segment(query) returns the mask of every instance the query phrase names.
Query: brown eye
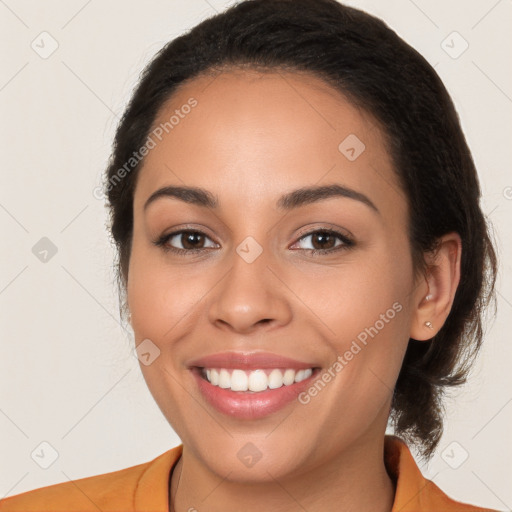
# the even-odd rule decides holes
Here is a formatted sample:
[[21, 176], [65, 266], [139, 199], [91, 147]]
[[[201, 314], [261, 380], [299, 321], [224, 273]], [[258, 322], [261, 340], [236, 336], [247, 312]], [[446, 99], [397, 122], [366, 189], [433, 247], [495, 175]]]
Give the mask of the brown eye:
[[336, 242], [336, 238], [333, 234], [326, 232], [317, 232], [312, 235], [312, 244], [314, 249], [319, 250], [326, 249], [330, 249], [334, 247]]
[[217, 248], [219, 245], [212, 241], [208, 236], [201, 232], [189, 230], [183, 230], [164, 235], [153, 243], [166, 251], [172, 251], [183, 254], [187, 252], [198, 251], [205, 249]]
[[196, 232], [183, 232], [180, 236], [180, 240], [181, 244], [184, 249], [193, 249], [202, 248], [205, 241], [205, 237], [203, 234]]
[[344, 235], [335, 231], [329, 230], [317, 230], [302, 236], [291, 248], [294, 249], [302, 249], [311, 252], [312, 254], [319, 253], [327, 253], [334, 252], [340, 249], [347, 249], [356, 244], [351, 239]]

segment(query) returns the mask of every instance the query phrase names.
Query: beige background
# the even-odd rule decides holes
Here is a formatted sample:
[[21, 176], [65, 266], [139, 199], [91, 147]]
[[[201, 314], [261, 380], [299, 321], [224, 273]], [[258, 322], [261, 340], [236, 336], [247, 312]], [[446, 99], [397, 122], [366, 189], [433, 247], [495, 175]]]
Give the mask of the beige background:
[[[0, 0], [0, 32], [2, 55], [0, 74], [1, 155], [0, 222], [2, 241], [0, 256], [0, 302], [2, 355], [0, 365], [0, 497], [67, 480], [111, 471], [147, 461], [180, 442], [148, 392], [131, 349], [133, 339], [120, 327], [112, 268], [113, 254], [105, 227], [107, 220], [103, 202], [95, 198], [92, 191], [99, 186], [115, 127], [142, 67], [165, 42], [233, 2], [218, 0], [174, 0], [138, 2], [87, 0]], [[512, 509], [512, 396], [510, 319], [512, 314], [511, 258], [512, 183], [511, 118], [512, 107], [511, 40], [511, 0], [353, 0], [348, 3], [380, 16], [433, 64], [453, 96], [478, 167], [483, 189], [483, 209], [494, 223], [501, 259], [498, 318], [489, 329], [481, 356], [469, 384], [447, 403], [448, 417], [440, 448], [424, 472], [454, 498], [503, 510]], [[38, 243], [58, 251], [44, 262], [34, 255]], [[458, 58], [451, 58], [465, 48], [465, 40], [469, 46]]]

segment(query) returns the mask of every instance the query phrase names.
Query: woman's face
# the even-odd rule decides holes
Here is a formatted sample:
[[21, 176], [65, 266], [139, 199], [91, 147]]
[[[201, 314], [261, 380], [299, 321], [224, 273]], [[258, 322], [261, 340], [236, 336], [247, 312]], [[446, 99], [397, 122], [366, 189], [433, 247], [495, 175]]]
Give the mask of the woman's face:
[[[300, 74], [239, 71], [195, 79], [176, 93], [157, 117], [149, 151], [137, 181], [134, 199], [134, 229], [128, 277], [128, 299], [137, 346], [142, 342], [141, 368], [153, 397], [191, 455], [208, 470], [235, 480], [265, 480], [298, 474], [330, 462], [367, 442], [381, 442], [387, 422], [392, 391], [400, 369], [418, 302], [425, 294], [424, 283], [415, 282], [406, 227], [408, 210], [377, 124], [319, 79]], [[146, 203], [163, 186], [171, 189]], [[162, 246], [152, 243], [171, 233]], [[213, 384], [205, 380], [206, 367]], [[253, 391], [232, 391], [250, 386]]]

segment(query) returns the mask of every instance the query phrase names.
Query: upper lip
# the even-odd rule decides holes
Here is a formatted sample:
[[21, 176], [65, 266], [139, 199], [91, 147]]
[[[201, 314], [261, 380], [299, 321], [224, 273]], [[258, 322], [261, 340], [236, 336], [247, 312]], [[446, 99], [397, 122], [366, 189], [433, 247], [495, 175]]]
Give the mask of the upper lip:
[[315, 368], [317, 365], [313, 363], [300, 361], [280, 355], [268, 352], [222, 352], [204, 356], [189, 362], [188, 367], [239, 369], [243, 369], [252, 370], [268, 368], [281, 368], [300, 369]]

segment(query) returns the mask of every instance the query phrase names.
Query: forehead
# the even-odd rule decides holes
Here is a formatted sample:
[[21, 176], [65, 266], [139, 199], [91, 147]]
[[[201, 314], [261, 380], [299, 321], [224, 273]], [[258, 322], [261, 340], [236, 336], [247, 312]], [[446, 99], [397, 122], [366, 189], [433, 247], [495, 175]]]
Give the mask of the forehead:
[[383, 134], [371, 115], [353, 105], [339, 92], [317, 77], [307, 73], [243, 70], [231, 70], [215, 75], [200, 76], [183, 85], [162, 107], [153, 124], [153, 133], [159, 129], [161, 139], [153, 137], [156, 144], [146, 157], [137, 183], [136, 202], [141, 202], [157, 188], [171, 183], [205, 187], [220, 196], [237, 186], [248, 202], [271, 199], [273, 189], [278, 193], [300, 186], [336, 182], [358, 188], [374, 195], [401, 195]]

